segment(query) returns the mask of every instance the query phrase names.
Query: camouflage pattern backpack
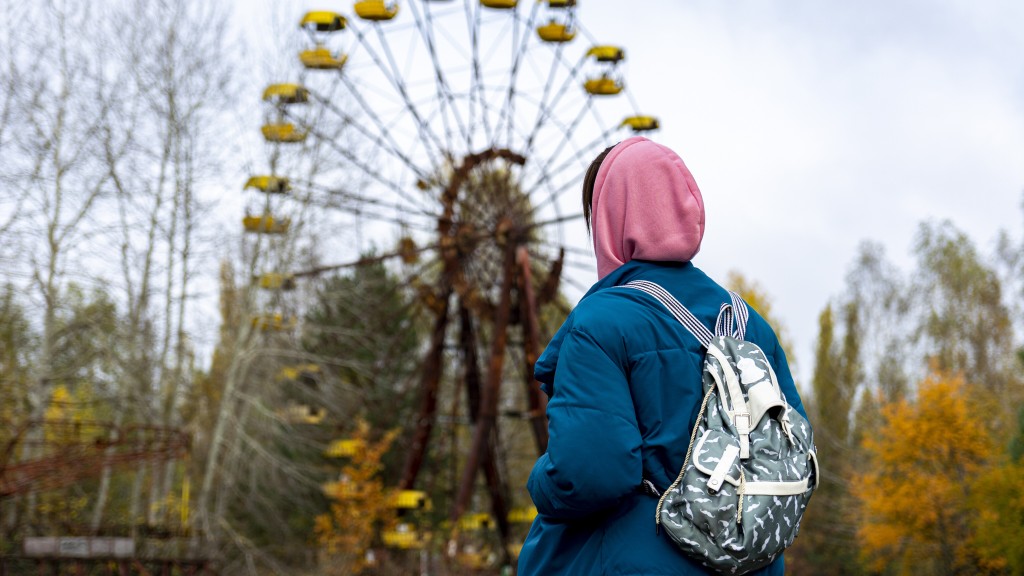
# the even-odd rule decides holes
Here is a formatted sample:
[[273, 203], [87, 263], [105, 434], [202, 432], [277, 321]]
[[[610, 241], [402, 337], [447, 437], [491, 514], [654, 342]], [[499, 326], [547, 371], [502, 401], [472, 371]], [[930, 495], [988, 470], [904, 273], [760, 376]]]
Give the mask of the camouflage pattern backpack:
[[[792, 543], [798, 533], [801, 517], [819, 478], [812, 431], [806, 419], [788, 405], [766, 356], [756, 344], [743, 340], [748, 314], [745, 302], [733, 293], [731, 303], [723, 304], [713, 333], [661, 286], [647, 281], [632, 281], [624, 286], [644, 291], [659, 300], [707, 350], [703, 372], [704, 397], [682, 468], [676, 480], [660, 496], [655, 520], [690, 558], [720, 574], [742, 574], [767, 566]], [[647, 490], [658, 496], [656, 488], [645, 478]]]

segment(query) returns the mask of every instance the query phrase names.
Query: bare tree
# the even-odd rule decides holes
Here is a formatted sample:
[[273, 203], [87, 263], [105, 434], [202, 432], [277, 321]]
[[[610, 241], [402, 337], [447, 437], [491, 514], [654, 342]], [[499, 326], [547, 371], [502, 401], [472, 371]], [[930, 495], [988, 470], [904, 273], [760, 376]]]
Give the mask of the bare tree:
[[[103, 157], [112, 185], [118, 221], [116, 239], [127, 320], [123, 329], [125, 345], [122, 361], [130, 384], [122, 392], [125, 408], [115, 416], [170, 426], [179, 424], [179, 401], [191, 356], [186, 327], [190, 285], [197, 266], [194, 251], [204, 206], [196, 189], [216, 166], [218, 119], [231, 103], [229, 62], [210, 56], [224, 53], [227, 15], [218, 5], [199, 5], [192, 3], [156, 3], [134, 0], [116, 6], [105, 20], [109, 27], [108, 36], [117, 40], [112, 48], [125, 72], [123, 111], [118, 124], [104, 131]], [[137, 518], [144, 511], [147, 524], [157, 523], [160, 501], [164, 501], [173, 481], [174, 463], [137, 472], [130, 499], [129, 518]], [[95, 529], [101, 521], [109, 487], [109, 471], [104, 472], [92, 522]], [[149, 493], [143, 497], [143, 484], [148, 477]]]
[[[38, 420], [43, 416], [56, 381], [67, 375], [58, 373], [57, 355], [67, 334], [62, 332], [59, 320], [70, 280], [86, 278], [84, 261], [96, 231], [90, 224], [106, 191], [107, 178], [95, 153], [96, 135], [110, 119], [112, 90], [107, 82], [107, 71], [101, 60], [94, 57], [95, 19], [90, 5], [50, 1], [16, 6], [5, 4], [5, 19], [17, 26], [4, 26], [3, 42], [5, 82], [0, 109], [0, 147], [5, 161], [0, 177], [4, 192], [0, 206], [0, 233], [5, 247], [15, 246], [17, 258], [10, 258], [7, 278], [28, 291], [41, 318], [40, 341], [32, 361], [33, 383], [25, 394], [30, 419]], [[25, 509], [30, 518], [34, 512], [35, 495], [29, 493]], [[36, 455], [30, 444], [20, 457], [30, 459]], [[30, 440], [37, 440], [42, 431], [38, 427], [29, 431]], [[65, 365], [62, 369], [73, 371], [78, 367]]]

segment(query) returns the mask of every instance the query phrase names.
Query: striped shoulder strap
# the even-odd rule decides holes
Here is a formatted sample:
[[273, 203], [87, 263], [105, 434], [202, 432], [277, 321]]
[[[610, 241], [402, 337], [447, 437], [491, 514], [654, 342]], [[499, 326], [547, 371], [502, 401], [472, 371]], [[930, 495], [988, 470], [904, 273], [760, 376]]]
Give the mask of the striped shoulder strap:
[[714, 333], [696, 318], [691, 312], [666, 290], [656, 283], [643, 280], [635, 280], [622, 285], [626, 287], [639, 290], [652, 296], [668, 309], [677, 320], [706, 348], [716, 336], [728, 336], [739, 339], [744, 337], [749, 312], [741, 297], [733, 291], [729, 291], [731, 302], [722, 304], [715, 325]]

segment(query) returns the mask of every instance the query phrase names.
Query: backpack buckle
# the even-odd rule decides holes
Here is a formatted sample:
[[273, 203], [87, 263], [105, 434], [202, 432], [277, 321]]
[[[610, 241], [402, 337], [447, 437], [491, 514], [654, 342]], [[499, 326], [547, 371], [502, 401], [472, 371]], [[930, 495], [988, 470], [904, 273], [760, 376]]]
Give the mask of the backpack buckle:
[[749, 443], [750, 421], [750, 415], [746, 413], [733, 415], [734, 424], [740, 437], [740, 458], [745, 459], [749, 458]]

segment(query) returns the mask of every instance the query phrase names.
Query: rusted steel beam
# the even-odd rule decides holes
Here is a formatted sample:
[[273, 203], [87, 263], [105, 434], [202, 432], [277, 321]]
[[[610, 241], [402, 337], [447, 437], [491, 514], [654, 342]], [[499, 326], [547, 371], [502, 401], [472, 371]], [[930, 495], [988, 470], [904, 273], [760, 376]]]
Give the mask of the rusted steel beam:
[[564, 267], [565, 249], [561, 248], [559, 252], [558, 260], [553, 261], [544, 284], [539, 292], [537, 299], [540, 307], [553, 301], [557, 295], [560, 282], [561, 273]]
[[142, 461], [167, 461], [179, 458], [187, 454], [191, 442], [188, 434], [177, 429], [146, 425], [130, 425], [118, 427], [109, 422], [77, 421], [37, 421], [28, 423], [32, 426], [45, 426], [47, 431], [58, 439], [33, 443], [40, 449], [40, 456], [34, 459], [0, 467], [0, 498], [35, 491], [51, 490], [71, 485], [83, 479], [99, 475], [104, 468], [132, 464]]
[[500, 474], [497, 457], [499, 453], [499, 437], [496, 424], [491, 433], [490, 439], [486, 446], [486, 452], [483, 459], [483, 467], [491, 503], [491, 511], [497, 522], [500, 539], [502, 555], [502, 563], [506, 565], [511, 564], [512, 557], [508, 546], [511, 536], [511, 531], [508, 519], [509, 507], [507, 499], [507, 487]]
[[409, 490], [414, 487], [425, 457], [436, 417], [438, 392], [443, 369], [444, 346], [448, 321], [449, 303], [451, 299], [451, 288], [447, 284], [441, 300], [441, 308], [437, 315], [431, 335], [431, 342], [422, 371], [420, 386], [421, 396], [419, 409], [409, 453], [407, 455], [400, 484], [400, 489]]
[[528, 250], [525, 246], [519, 246], [516, 254], [518, 269], [520, 315], [522, 321], [524, 341], [524, 356], [525, 368], [524, 375], [528, 404], [528, 413], [538, 454], [543, 454], [546, 450], [548, 439], [546, 412], [547, 399], [540, 388], [540, 383], [535, 380], [534, 375], [535, 364], [539, 356], [539, 329], [537, 300], [534, 296], [532, 275]]
[[507, 251], [504, 266], [504, 274], [500, 294], [500, 300], [492, 330], [492, 339], [487, 377], [482, 393], [480, 415], [474, 431], [472, 443], [461, 476], [455, 502], [451, 511], [451, 518], [453, 525], [457, 525], [458, 520], [465, 511], [473, 492], [474, 480], [496, 421], [498, 401], [503, 372], [511, 304], [511, 289], [516, 275], [515, 252], [511, 246]]
[[460, 346], [464, 369], [463, 376], [468, 406], [468, 413], [470, 422], [475, 425], [479, 416], [481, 385], [481, 378], [477, 348], [477, 335], [471, 312], [460, 298], [459, 305], [460, 331]]

